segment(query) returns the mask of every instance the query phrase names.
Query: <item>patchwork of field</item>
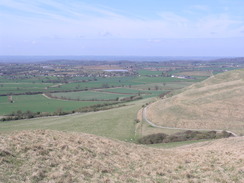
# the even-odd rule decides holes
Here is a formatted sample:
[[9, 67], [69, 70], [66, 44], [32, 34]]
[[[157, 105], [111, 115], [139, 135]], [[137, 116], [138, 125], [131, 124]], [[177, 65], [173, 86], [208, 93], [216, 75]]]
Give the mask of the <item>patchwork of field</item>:
[[176, 74], [178, 75], [193, 76], [211, 76], [212, 75], [212, 71], [192, 71], [188, 72], [180, 72]]
[[[127, 77], [119, 77], [97, 78], [79, 77], [72, 79], [67, 83], [61, 82], [60, 78], [54, 77], [40, 78], [17, 80], [8, 80], [0, 77], [0, 95], [3, 94], [7, 95], [24, 93], [37, 92], [69, 91], [94, 89], [98, 88], [117, 87], [140, 87], [140, 85], [149, 85], [154, 83], [165, 84], [163, 85], [170, 84], [177, 84], [181, 85], [181, 83], [189, 84], [190, 83], [196, 82], [199, 80], [190, 81], [192, 80], [186, 81], [182, 79], [166, 77], [144, 77], [146, 76], [136, 77], [129, 76]], [[52, 81], [58, 82], [53, 84]]]
[[18, 93], [33, 92], [46, 91], [47, 87], [49, 87], [53, 85], [50, 83], [16, 83], [12, 82], [14, 83], [0, 83], [0, 94], [13, 93]]
[[244, 104], [244, 70], [240, 70], [236, 71], [232, 71], [216, 75], [200, 83], [195, 84], [182, 90], [182, 92], [166, 99], [157, 101], [149, 106], [147, 112], [147, 116], [149, 120], [158, 125], [169, 127], [199, 129], [210, 129], [229, 130], [239, 134], [244, 134], [244, 116], [243, 112]]
[[103, 101], [109, 100], [113, 101], [118, 101], [135, 96], [146, 98], [159, 96], [161, 94], [168, 92], [167, 90], [139, 90], [127, 88], [123, 87], [124, 88], [115, 88], [103, 89], [99, 89], [88, 91], [74, 92], [56, 93], [52, 93], [51, 96], [55, 98], [55, 97], [60, 99], [69, 100], [75, 100], [94, 101]]
[[[5, 104], [0, 106], [0, 115], [6, 115], [19, 110], [23, 111], [23, 112], [28, 110], [34, 112], [53, 112], [61, 108], [64, 111], [71, 111], [82, 107], [105, 103], [103, 102], [106, 100], [119, 100], [133, 96], [138, 96], [145, 98], [156, 97], [164, 93], [181, 88], [185, 86], [189, 86], [194, 81], [183, 81], [179, 79], [161, 77], [157, 78], [140, 77], [139, 79], [135, 77], [99, 78], [95, 80], [88, 81], [88, 78], [81, 78], [73, 83], [44, 83], [53, 80], [58, 79], [54, 77], [45, 77], [41, 78], [37, 78], [18, 80], [8, 80], [0, 77], [0, 94], [6, 94], [13, 97], [13, 103], [9, 100], [7, 100], [7, 96], [0, 97], [0, 104]], [[64, 98], [63, 101], [58, 100], [53, 98], [48, 100], [40, 95], [30, 95], [27, 93], [36, 92], [40, 92], [47, 93], [57, 91], [51, 95], [60, 99]], [[85, 100], [82, 102], [70, 101], [66, 101], [66, 99], [77, 100]], [[20, 93], [29, 95], [13, 95]], [[78, 91], [80, 90], [89, 90], [87, 91]], [[95, 89], [100, 88], [99, 91]], [[78, 90], [77, 93], [73, 91]], [[56, 92], [60, 91], [60, 93], [56, 93]]]

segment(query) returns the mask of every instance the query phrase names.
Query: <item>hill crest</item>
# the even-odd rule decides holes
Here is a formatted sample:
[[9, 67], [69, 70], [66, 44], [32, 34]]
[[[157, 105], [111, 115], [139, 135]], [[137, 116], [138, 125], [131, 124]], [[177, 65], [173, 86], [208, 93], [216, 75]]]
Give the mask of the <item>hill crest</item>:
[[92, 135], [77, 133], [73, 133], [45, 130], [36, 130], [34, 131], [24, 131], [6, 135], [0, 135], [0, 141], [1, 145], [0, 150], [0, 182], [143, 182], [187, 182], [200, 180], [204, 182], [216, 182], [220, 181], [233, 182], [240, 182], [244, 181], [243, 176], [244, 169], [243, 165], [244, 159], [244, 137], [238, 137], [200, 143], [174, 149], [157, 149], [108, 139]]

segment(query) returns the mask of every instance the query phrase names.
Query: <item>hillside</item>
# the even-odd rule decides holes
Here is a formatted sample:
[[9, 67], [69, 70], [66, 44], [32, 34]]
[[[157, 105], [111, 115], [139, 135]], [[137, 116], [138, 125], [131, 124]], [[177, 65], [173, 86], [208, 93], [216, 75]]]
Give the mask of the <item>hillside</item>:
[[156, 102], [147, 107], [147, 118], [154, 123], [161, 126], [182, 128], [201, 129], [212, 129], [229, 130], [239, 134], [244, 134], [244, 115], [243, 111], [244, 105], [244, 70], [233, 71], [227, 72], [213, 76], [203, 82], [194, 84], [191, 86], [186, 88], [179, 93], [173, 96]]
[[108, 139], [86, 134], [45, 130], [37, 130], [35, 131], [24, 131], [0, 136], [0, 182], [19, 182], [119, 182], [200, 182], [233, 182], [243, 182], [244, 164], [244, 137], [238, 137], [200, 143], [192, 145], [184, 146], [173, 149], [156, 149], [138, 145]]

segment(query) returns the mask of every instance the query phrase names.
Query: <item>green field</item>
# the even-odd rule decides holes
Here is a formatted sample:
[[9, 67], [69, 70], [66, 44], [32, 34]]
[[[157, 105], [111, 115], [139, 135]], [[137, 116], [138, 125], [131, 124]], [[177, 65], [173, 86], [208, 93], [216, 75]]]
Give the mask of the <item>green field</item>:
[[153, 71], [147, 70], [143, 69], [145, 70], [140, 70], [139, 69], [138, 74], [142, 76], [145, 75], [162, 75], [162, 71]]
[[182, 81], [180, 82], [165, 82], [153, 83], [149, 83], [138, 85], [131, 86], [132, 89], [145, 90], [155, 90], [155, 88], [157, 85], [159, 89], [162, 90], [174, 90], [182, 88], [190, 85], [196, 82], [190, 81]]
[[124, 93], [127, 94], [125, 93], [131, 94], [146, 93], [150, 94], [150, 92], [146, 91], [133, 89], [129, 88], [110, 88], [108, 89], [104, 89], [101, 91], [111, 92], [120, 93]]
[[[144, 98], [156, 97], [163, 93], [190, 85], [193, 82], [185, 82], [180, 81], [180, 82], [153, 83], [147, 82], [149, 83], [131, 85], [130, 87], [110, 88], [100, 90], [103, 92], [95, 91], [67, 92], [52, 93], [53, 96], [62, 97], [62, 96], [69, 99], [92, 100], [113, 100], [120, 99], [132, 96], [139, 95]], [[10, 103], [7, 98], [7, 96], [0, 96], [0, 115], [5, 115], [20, 110], [25, 111], [29, 110], [33, 112], [53, 112], [60, 108], [64, 111], [71, 111], [77, 109], [81, 107], [89, 106], [97, 104], [106, 103], [102, 101], [92, 102], [85, 101], [87, 102], [69, 101], [64, 101], [53, 99], [48, 99], [40, 95], [13, 95], [14, 103]], [[12, 84], [8, 83], [4, 83], [2, 87], [12, 86], [11, 92], [12, 90], [14, 94], [14, 89], [17, 85], [20, 89], [19, 91], [15, 91], [15, 93], [21, 92], [34, 91], [41, 91], [42, 87], [51, 86], [55, 86], [56, 85], [51, 85], [39, 83], [18, 83]], [[78, 83], [70, 83], [62, 85], [58, 88], [50, 87], [48, 90], [68, 90], [73, 89], [77, 87]], [[90, 84], [98, 83], [92, 87], [95, 87], [102, 84], [95, 82], [91, 81]], [[112, 79], [111, 77], [110, 81], [116, 82], [119, 78]], [[124, 80], [120, 80], [120, 82], [125, 82], [125, 77]], [[89, 84], [87, 83], [81, 83], [80, 86], [83, 84]], [[158, 89], [154, 90], [157, 85]], [[106, 81], [106, 78], [101, 80]], [[45, 92], [48, 92], [44, 88]], [[154, 78], [148, 78], [151, 79], [156, 79]]]
[[165, 77], [150, 77], [142, 76], [140, 77], [121, 77], [99, 78], [90, 78], [89, 82], [87, 78], [71, 79], [70, 78], [69, 83], [62, 83], [60, 79], [60, 83], [53, 83], [50, 81], [54, 80], [59, 81], [59, 78], [53, 78], [49, 77], [49, 79], [43, 78], [37, 78], [18, 80], [20, 79], [15, 79], [11, 80], [0, 77], [0, 94], [14, 94], [30, 92], [47, 92], [58, 91], [79, 90], [92, 89], [96, 88], [113, 87], [135, 86], [144, 84], [157, 83], [181, 82], [185, 82], [185, 80], [175, 78]]
[[[13, 96], [13, 104], [8, 100], [7, 96], [0, 96], [0, 115], [6, 115], [19, 110], [23, 112], [27, 111], [36, 112], [54, 112], [60, 109], [63, 111], [71, 111], [83, 107], [105, 103], [109, 103], [101, 100], [119, 100], [133, 96], [140, 96], [145, 99], [145, 98], [156, 97], [163, 93], [187, 86], [193, 83], [193, 81], [167, 77], [148, 77], [144, 75], [148, 74], [155, 71], [140, 70], [141, 76], [105, 77], [94, 78], [92, 77], [79, 77], [69, 78], [67, 82], [62, 78], [51, 76], [46, 77], [42, 76], [35, 77], [35, 76], [29, 78], [21, 75], [17, 80], [16, 78], [0, 77], [0, 94], [7, 94]], [[65, 100], [49, 99], [41, 95], [13, 95], [16, 94], [27, 94], [32, 92], [41, 92], [46, 93], [50, 92], [52, 96], [65, 99], [72, 99], [69, 101]], [[89, 100], [91, 101], [70, 101], [72, 100]], [[99, 88], [101, 90], [93, 90]], [[79, 91], [81, 90], [88, 90], [86, 91]], [[98, 100], [96, 102], [91, 100]], [[159, 70], [155, 73], [158, 74]]]
[[49, 129], [65, 131], [72, 131], [89, 133], [107, 137], [121, 140], [126, 141], [135, 141], [135, 121], [137, 113], [141, 106], [153, 99], [147, 99], [128, 103], [128, 106], [112, 109], [105, 111], [94, 112], [88, 113], [75, 114], [66, 116], [58, 116], [38, 118], [25, 120], [12, 121], [4, 122], [0, 122], [0, 133], [7, 133], [18, 130], [41, 129]]
[[48, 89], [46, 88], [52, 86], [52, 84], [50, 83], [16, 83], [12, 82], [14, 83], [0, 83], [0, 94], [13, 93], [18, 93], [33, 92], [37, 92], [42, 91], [44, 92]]
[[15, 102], [11, 103], [9, 102], [7, 96], [0, 96], [0, 115], [4, 115], [9, 114], [13, 112], [15, 112], [19, 110], [23, 111], [23, 112], [28, 110], [34, 112], [54, 112], [58, 109], [62, 109], [64, 111], [70, 111], [83, 107], [98, 104], [105, 103], [103, 102], [94, 102], [84, 101], [86, 102], [80, 101], [66, 101], [51, 99], [49, 99], [41, 95], [20, 95], [18, 96], [13, 96], [13, 101]]
[[53, 93], [52, 96], [60, 98], [63, 97], [67, 99], [82, 100], [116, 100], [116, 98], [120, 99], [123, 98], [132, 96], [133, 95], [124, 94], [126, 95], [120, 94], [108, 93], [96, 91], [84, 91], [80, 92], [75, 92], [57, 93]]
[[139, 83], [143, 84], [141, 83], [153, 83], [168, 82], [180, 82], [180, 81], [184, 82], [186, 81], [185, 79], [181, 79], [169, 77], [150, 77], [140, 76], [142, 77], [138, 77], [133, 80], [133, 82]]

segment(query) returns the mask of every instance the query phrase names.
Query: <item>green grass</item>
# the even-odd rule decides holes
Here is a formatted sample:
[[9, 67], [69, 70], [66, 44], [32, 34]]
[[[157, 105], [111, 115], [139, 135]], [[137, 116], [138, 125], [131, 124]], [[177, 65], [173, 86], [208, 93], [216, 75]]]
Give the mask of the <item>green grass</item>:
[[140, 92], [143, 93], [151, 93], [149, 91], [135, 90], [136, 89], [126, 88], [111, 88], [109, 89], [103, 89], [102, 91], [110, 92], [121, 93], [137, 94]]
[[153, 83], [168, 82], [175, 82], [179, 81], [178, 82], [180, 81], [185, 82], [185, 79], [181, 79], [169, 77], [148, 77], [140, 76], [142, 77], [137, 77], [137, 78], [133, 80], [133, 82], [140, 83]]
[[53, 93], [52, 96], [61, 97], [69, 98], [72, 99], [89, 100], [116, 100], [116, 98], [122, 98], [132, 96], [132, 95], [115, 94], [111, 93], [98, 92], [92, 91], [86, 91], [82, 92], [75, 92], [57, 93]]
[[[79, 90], [92, 89], [97, 88], [101, 88], [105, 85], [112, 87], [130, 86], [131, 87], [141, 85], [157, 83], [165, 83], [163, 84], [175, 83], [173, 82], [180, 84], [180, 82], [186, 83], [186, 80], [176, 78], [166, 77], [150, 77], [143, 76], [139, 77], [121, 77], [101, 78], [97, 78], [95, 81], [94, 78], [89, 78], [92, 81], [88, 81], [87, 82], [88, 78], [81, 78], [82, 77], [70, 79], [69, 81], [76, 81], [69, 83], [62, 83], [61, 78], [53, 77], [37, 77], [21, 79], [7, 79], [0, 76], [0, 94], [15, 94], [29, 92], [43, 92], [58, 91]], [[60, 83], [51, 83], [51, 80], [60, 81]], [[60, 84], [61, 86], [51, 87]], [[146, 72], [151, 72], [150, 70]]]
[[29, 110], [33, 112], [53, 112], [57, 110], [58, 109], [63, 109], [63, 111], [71, 111], [78, 108], [92, 105], [104, 103], [105, 102], [90, 102], [84, 101], [86, 102], [70, 101], [64, 101], [52, 99], [48, 99], [45, 97], [41, 95], [22, 95], [18, 96], [13, 96], [14, 103], [10, 103], [7, 98], [6, 96], [1, 96], [0, 99], [0, 115], [4, 115], [8, 114], [12, 112], [15, 112], [19, 110], [25, 111]]
[[142, 76], [143, 75], [162, 75], [162, 71], [156, 71], [144, 70], [140, 70], [139, 69], [138, 74]]
[[150, 87], [151, 90], [155, 90], [155, 86], [158, 86], [160, 90], [174, 90], [182, 88], [190, 85], [196, 82], [191, 81], [187, 81], [183, 82], [181, 81], [179, 82], [167, 82], [151, 83], [146, 83], [144, 84], [131, 86], [132, 89], [136, 89], [143, 90], [147, 91]]
[[46, 91], [46, 87], [52, 86], [52, 84], [48, 83], [0, 83], [0, 94], [17, 93], [34, 92], [42, 91], [44, 92]]
[[[101, 78], [97, 78], [97, 80], [92, 80], [95, 78], [89, 78], [92, 81], [88, 81], [88, 78], [81, 78], [81, 77], [75, 79], [71, 79], [68, 81], [76, 81], [73, 83], [61, 83], [60, 79], [56, 77], [45, 77], [21, 79], [7, 79], [3, 77], [0, 77], [0, 94], [18, 93], [31, 92], [41, 92], [56, 91], [79, 90], [86, 89], [99, 88], [103, 87], [104, 84], [108, 84], [109, 87], [116, 86], [125, 86], [141, 84], [132, 80], [136, 79], [134, 78], [136, 77], [121, 77]], [[60, 81], [60, 83], [51, 83], [52, 80]], [[58, 84], [62, 84], [61, 86], [57, 87], [50, 87]], [[83, 82], [83, 80], [87, 80], [87, 82]], [[45, 83], [48, 82], [50, 83]]]
[[126, 141], [135, 141], [135, 122], [136, 116], [138, 111], [142, 105], [150, 101], [152, 99], [147, 99], [134, 102], [128, 103], [129, 105], [124, 107], [112, 109], [106, 111], [102, 111], [89, 113], [84, 113], [65, 116], [59, 116], [39, 118], [33, 119], [13, 121], [3, 122], [0, 123], [0, 133], [6, 133], [18, 130], [43, 129], [48, 129], [66, 131], [70, 131], [83, 132], [107, 137], [121, 140]]

